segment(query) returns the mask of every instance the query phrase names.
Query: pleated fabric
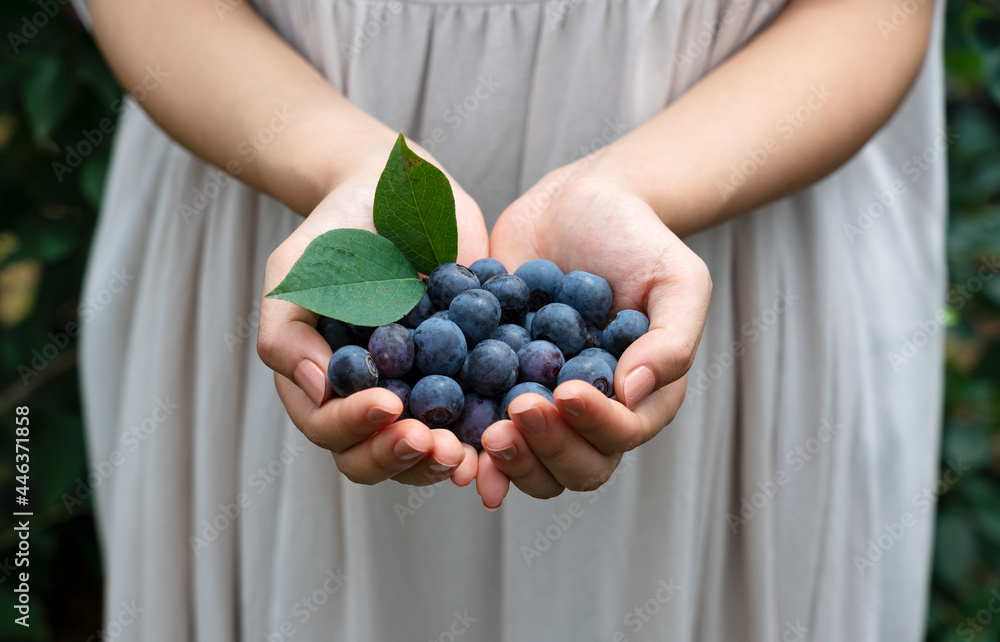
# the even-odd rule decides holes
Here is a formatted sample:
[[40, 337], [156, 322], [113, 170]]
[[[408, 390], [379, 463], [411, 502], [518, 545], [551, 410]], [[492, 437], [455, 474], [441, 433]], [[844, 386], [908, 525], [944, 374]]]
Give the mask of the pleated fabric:
[[[626, 456], [614, 478], [601, 490], [540, 501], [513, 492], [498, 513], [485, 512], [473, 488], [353, 485], [339, 475], [328, 453], [311, 445], [291, 424], [255, 351], [258, 301], [266, 257], [298, 224], [294, 213], [190, 155], [133, 105], [121, 118], [83, 296], [101, 294], [117, 271], [131, 278], [81, 333], [81, 362], [89, 460], [116, 464], [94, 492], [107, 578], [106, 617], [114, 620], [131, 601], [144, 610], [124, 631], [122, 639], [160, 642], [261, 640], [442, 641], [600, 640], [885, 642], [922, 640], [929, 567], [941, 402], [946, 195], [940, 10], [933, 43], [920, 78], [891, 122], [847, 165], [811, 188], [687, 240], [711, 268], [716, 290], [682, 412], [657, 438]], [[481, 205], [489, 222], [544, 173], [600, 147], [654, 115], [767, 26], [784, 3], [758, 0], [639, 0], [477, 1], [259, 0], [253, 3], [274, 28], [356, 104], [428, 148]]]

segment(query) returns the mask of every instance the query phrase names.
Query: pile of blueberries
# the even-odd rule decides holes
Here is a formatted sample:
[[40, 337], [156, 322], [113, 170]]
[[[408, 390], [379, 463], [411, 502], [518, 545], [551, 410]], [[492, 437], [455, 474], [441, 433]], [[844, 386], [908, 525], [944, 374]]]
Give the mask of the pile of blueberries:
[[413, 417], [432, 428], [449, 427], [461, 441], [481, 449], [480, 438], [487, 427], [502, 418], [507, 419], [509, 402], [523, 393], [536, 393], [552, 401], [552, 389], [567, 380], [585, 380], [609, 397], [614, 394], [613, 377], [619, 356], [649, 328], [647, 316], [635, 310], [621, 310], [602, 329], [600, 325], [611, 309], [613, 293], [606, 279], [580, 270], [565, 274], [555, 263], [540, 258], [521, 265], [512, 276], [496, 259], [483, 258], [469, 268], [453, 263], [439, 265], [428, 277], [426, 294], [402, 320], [373, 329], [322, 317], [317, 328], [334, 350], [327, 373], [334, 392], [341, 397], [379, 385], [397, 394], [404, 404], [402, 418]]

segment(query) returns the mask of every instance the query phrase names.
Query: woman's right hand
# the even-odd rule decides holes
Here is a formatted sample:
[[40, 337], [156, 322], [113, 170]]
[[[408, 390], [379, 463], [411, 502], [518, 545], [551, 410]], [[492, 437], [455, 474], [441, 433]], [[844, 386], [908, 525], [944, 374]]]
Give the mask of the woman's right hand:
[[[451, 477], [456, 485], [465, 486], [477, 477], [478, 455], [471, 446], [461, 444], [451, 430], [431, 429], [416, 419], [396, 420], [404, 408], [398, 397], [386, 388], [375, 388], [356, 393], [347, 398], [334, 398], [325, 371], [333, 351], [316, 329], [318, 315], [287, 301], [262, 296], [257, 346], [259, 357], [275, 372], [276, 389], [292, 421], [312, 443], [331, 451], [339, 470], [354, 483], [373, 484], [389, 479], [412, 485], [429, 485]], [[371, 160], [359, 164], [359, 170], [336, 186], [302, 223], [270, 256], [266, 264], [263, 288], [264, 296], [280, 283], [307, 246], [315, 237], [334, 228], [359, 228], [374, 232], [372, 208], [376, 184], [389, 152], [387, 147], [383, 153], [372, 154]], [[472, 198], [452, 180], [458, 222], [459, 262], [466, 265], [489, 254], [489, 242], [481, 211]], [[422, 150], [415, 149], [423, 157], [435, 162]]]

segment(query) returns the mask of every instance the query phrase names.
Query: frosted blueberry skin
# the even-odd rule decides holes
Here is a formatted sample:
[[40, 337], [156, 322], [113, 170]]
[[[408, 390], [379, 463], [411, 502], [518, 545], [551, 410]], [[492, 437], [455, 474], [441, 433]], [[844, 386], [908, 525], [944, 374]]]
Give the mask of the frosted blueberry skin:
[[457, 324], [465, 334], [468, 346], [472, 347], [484, 340], [488, 339], [499, 326], [501, 311], [500, 303], [495, 296], [483, 289], [472, 289], [461, 293], [453, 299], [448, 311], [448, 319]]
[[578, 355], [565, 363], [558, 376], [558, 385], [570, 380], [582, 380], [592, 385], [608, 397], [614, 396], [613, 371], [605, 360], [598, 356], [590, 356]]
[[379, 381], [379, 386], [387, 389], [394, 393], [401, 401], [403, 405], [403, 409], [397, 420], [400, 420], [412, 417], [409, 408], [409, 399], [411, 392], [411, 386], [404, 381], [397, 379], [383, 379]]
[[359, 346], [343, 346], [333, 354], [327, 368], [327, 377], [335, 393], [341, 397], [346, 397], [356, 392], [374, 387], [378, 384], [379, 376], [378, 370], [374, 360], [367, 350]]
[[538, 383], [550, 389], [555, 388], [558, 376], [565, 362], [564, 356], [555, 345], [547, 341], [541, 340], [531, 342], [522, 348], [517, 354], [519, 366], [519, 381], [525, 381]]
[[514, 324], [505, 324], [499, 326], [490, 338], [503, 341], [509, 345], [516, 353], [531, 341], [530, 333], [522, 326]]
[[403, 376], [412, 368], [415, 350], [414, 340], [408, 329], [398, 324], [388, 324], [376, 328], [368, 342], [368, 350], [377, 365], [380, 375], [387, 378], [394, 378]]
[[499, 261], [495, 259], [486, 257], [475, 261], [469, 268], [476, 276], [479, 280], [480, 284], [484, 283], [490, 278], [494, 276], [508, 274], [506, 267]]
[[484, 396], [497, 397], [502, 395], [515, 385], [518, 375], [518, 357], [508, 344], [498, 340], [488, 339], [476, 346], [469, 355], [468, 364], [468, 381], [474, 391]]
[[609, 312], [612, 304], [613, 296], [611, 287], [607, 280], [599, 276], [583, 271], [574, 271], [565, 275], [560, 283], [555, 296], [556, 302], [563, 303], [577, 310], [586, 322], [593, 325], [599, 324]]
[[604, 329], [602, 334], [601, 347], [615, 357], [619, 359], [626, 349], [640, 337], [644, 335], [649, 330], [649, 320], [644, 314], [635, 310], [622, 310], [614, 316]]
[[438, 310], [447, 310], [455, 297], [463, 291], [480, 287], [480, 283], [477, 277], [467, 267], [452, 263], [445, 263], [435, 268], [429, 276], [427, 283], [427, 293], [431, 301]]
[[534, 340], [546, 340], [556, 345], [566, 358], [571, 358], [583, 350], [586, 343], [586, 328], [582, 317], [576, 310], [565, 304], [553, 303], [543, 307], [536, 313], [531, 325], [531, 335]]
[[466, 394], [464, 400], [464, 408], [462, 414], [450, 428], [456, 435], [461, 442], [471, 445], [478, 451], [482, 450], [481, 438], [486, 429], [500, 418], [499, 405], [497, 401], [477, 394]]
[[399, 323], [405, 327], [414, 329], [421, 323], [431, 316], [435, 311], [434, 307], [426, 291], [422, 296], [420, 300], [412, 310], [408, 313], [403, 318]]
[[530, 291], [524, 281], [513, 275], [498, 275], [490, 279], [482, 285], [482, 289], [486, 290], [497, 298], [501, 306], [501, 324], [521, 324], [528, 309]]
[[563, 272], [554, 262], [543, 259], [534, 259], [523, 264], [515, 270], [514, 274], [524, 280], [529, 289], [529, 311], [536, 311], [548, 304], [556, 301], [556, 293], [563, 277]]
[[330, 346], [333, 352], [346, 345], [354, 345], [356, 341], [356, 337], [347, 323], [334, 319], [326, 317], [321, 317], [318, 322], [317, 326], [317, 330]]
[[500, 406], [501, 419], [510, 419], [508, 409], [511, 402], [519, 396], [523, 394], [534, 393], [542, 396], [554, 405], [554, 398], [551, 391], [544, 386], [533, 382], [524, 382], [516, 385], [507, 392], [502, 399]]
[[521, 326], [525, 328], [529, 333], [530, 336], [532, 322], [535, 316], [536, 312], [534, 311], [529, 311], [525, 316], [525, 318]]
[[612, 355], [606, 351], [600, 348], [586, 348], [577, 356], [595, 356], [602, 359], [608, 364], [612, 371], [613, 374], [617, 368], [618, 360]]
[[411, 390], [409, 403], [411, 412], [415, 418], [432, 428], [444, 427], [455, 422], [460, 416], [464, 408], [464, 396], [458, 383], [448, 377], [441, 375], [430, 375], [421, 379]]
[[439, 375], [452, 376], [458, 373], [461, 369], [467, 354], [467, 344], [463, 332], [453, 321], [433, 317], [420, 324], [413, 335], [415, 350], [415, 363], [418, 369], [426, 375]]

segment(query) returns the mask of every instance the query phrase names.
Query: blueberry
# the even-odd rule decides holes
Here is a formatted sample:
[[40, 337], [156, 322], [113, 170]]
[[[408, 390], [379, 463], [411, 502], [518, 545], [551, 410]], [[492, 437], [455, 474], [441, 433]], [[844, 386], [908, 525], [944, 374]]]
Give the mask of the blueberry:
[[323, 337], [334, 351], [346, 345], [353, 345], [356, 339], [348, 324], [338, 320], [321, 316], [317, 325], [317, 330]]
[[518, 374], [518, 357], [509, 345], [499, 340], [489, 339], [482, 342], [473, 349], [469, 355], [468, 372], [468, 380], [473, 389], [479, 394], [487, 396], [499, 396], [511, 388], [516, 383]]
[[381, 376], [388, 378], [394, 378], [404, 375], [412, 368], [414, 357], [414, 341], [409, 331], [400, 324], [388, 324], [379, 327], [373, 332], [368, 344], [368, 350], [375, 361]]
[[402, 380], [394, 379], [384, 379], [379, 381], [379, 386], [388, 389], [399, 397], [403, 404], [403, 410], [397, 420], [409, 418], [412, 416], [409, 410], [409, 400], [411, 392], [411, 386]]
[[530, 334], [531, 330], [531, 325], [536, 313], [535, 311], [529, 311], [525, 316], [524, 322], [521, 324]]
[[633, 310], [622, 310], [614, 316], [602, 332], [601, 347], [618, 359], [628, 347], [649, 330], [649, 320], [643, 313]]
[[530, 293], [530, 309], [534, 311], [546, 305], [555, 301], [556, 291], [563, 277], [563, 271], [554, 263], [544, 259], [534, 259], [523, 264], [513, 273], [522, 279], [528, 285]]
[[481, 284], [486, 282], [490, 278], [494, 276], [508, 274], [507, 270], [501, 262], [492, 258], [483, 258], [476, 261], [470, 266], [470, 270], [475, 274]]
[[554, 399], [551, 391], [544, 386], [533, 382], [526, 382], [515, 385], [503, 398], [500, 405], [501, 419], [510, 419], [508, 412], [508, 408], [511, 402], [520, 395], [531, 393], [538, 394], [547, 399], [549, 402], [554, 404]]
[[490, 338], [503, 341], [509, 345], [516, 352], [529, 343], [531, 339], [529, 332], [523, 326], [512, 324], [505, 324], [498, 327]]
[[484, 340], [489, 338], [498, 327], [501, 314], [500, 305], [495, 296], [483, 289], [471, 289], [459, 294], [453, 299], [448, 311], [448, 319], [456, 323], [462, 330], [466, 337], [468, 346], [474, 346]]
[[410, 328], [415, 328], [434, 313], [434, 307], [426, 291], [420, 300], [412, 310], [408, 313], [403, 318], [399, 323], [405, 327]]
[[616, 369], [618, 361], [615, 357], [606, 351], [598, 347], [586, 348], [577, 356], [595, 356], [601, 358], [608, 364], [612, 371], [613, 374]]
[[464, 396], [460, 387], [453, 379], [440, 375], [431, 375], [421, 379], [412, 389], [410, 396], [410, 409], [414, 417], [431, 428], [442, 427], [450, 424], [457, 420], [462, 413], [464, 406]]
[[573, 271], [564, 276], [556, 292], [556, 301], [569, 305], [578, 311], [586, 322], [596, 325], [602, 321], [611, 308], [613, 295], [610, 284], [602, 277], [582, 271]]
[[558, 376], [558, 385], [570, 380], [580, 380], [588, 382], [608, 397], [614, 395], [613, 376], [613, 371], [605, 360], [598, 356], [588, 355], [579, 355], [566, 362]]
[[413, 335], [416, 350], [415, 362], [420, 371], [427, 375], [437, 374], [450, 376], [459, 372], [467, 354], [467, 345], [464, 335], [459, 327], [449, 320], [438, 318], [430, 318], [422, 323]]
[[536, 314], [532, 322], [531, 331], [532, 338], [536, 340], [546, 340], [556, 345], [568, 359], [578, 354], [584, 347], [586, 342], [586, 330], [584, 321], [578, 312], [570, 306], [559, 303], [552, 303], [541, 308]]
[[510, 323], [521, 324], [528, 309], [529, 293], [528, 286], [519, 277], [505, 274], [492, 277], [481, 287], [493, 294], [498, 300], [501, 306], [501, 323], [506, 324]]
[[447, 310], [453, 299], [463, 291], [480, 287], [480, 283], [477, 277], [467, 267], [452, 263], [444, 263], [435, 268], [429, 276], [427, 284], [427, 294], [434, 305], [441, 310]]
[[351, 324], [347, 324], [355, 339], [354, 343], [359, 346], [363, 347], [367, 346], [368, 341], [376, 327], [359, 326]]
[[445, 320], [449, 320], [449, 314], [447, 310], [439, 311], [433, 314], [428, 318], [436, 318]]
[[541, 340], [531, 342], [521, 349], [517, 354], [519, 365], [519, 380], [539, 383], [551, 389], [555, 387], [558, 375], [565, 362], [564, 356], [555, 345], [547, 341]]
[[472, 388], [469, 382], [468, 373], [469, 356], [467, 355], [459, 372], [451, 377], [461, 386], [464, 393], [468, 393], [472, 392]]
[[464, 408], [462, 414], [450, 428], [456, 435], [461, 442], [471, 445], [478, 450], [482, 450], [481, 439], [482, 435], [489, 426], [499, 420], [499, 406], [497, 401], [475, 394], [467, 394], [464, 398]]
[[601, 341], [602, 330], [596, 326], [589, 323], [585, 324], [585, 333], [586, 337], [585, 344], [585, 349], [600, 347]]
[[356, 392], [377, 386], [379, 374], [376, 364], [371, 355], [364, 348], [357, 346], [344, 346], [337, 350], [333, 355], [328, 365], [327, 376], [336, 394], [341, 397], [346, 397]]

